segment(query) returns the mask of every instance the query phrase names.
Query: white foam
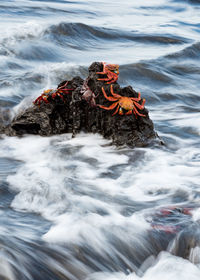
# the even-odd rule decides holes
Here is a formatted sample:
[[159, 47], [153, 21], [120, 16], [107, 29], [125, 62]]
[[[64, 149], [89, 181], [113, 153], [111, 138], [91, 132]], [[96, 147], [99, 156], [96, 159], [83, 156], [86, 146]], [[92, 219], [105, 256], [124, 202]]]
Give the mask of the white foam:
[[[44, 239], [50, 242], [62, 243], [65, 242], [70, 243], [70, 242], [78, 244], [82, 243], [87, 242], [89, 236], [89, 242], [90, 246], [95, 247], [95, 250], [103, 251], [106, 243], [108, 247], [110, 246], [106, 237], [105, 232], [112, 234], [113, 238], [116, 235], [118, 239], [123, 241], [124, 239], [132, 241], [135, 240], [135, 244], [141, 243], [142, 237], [143, 232], [150, 227], [141, 215], [134, 215], [131, 217], [125, 217], [119, 214], [113, 206], [104, 205], [108, 213], [105, 217], [95, 213], [80, 213], [70, 212], [60, 216], [56, 218], [56, 224], [44, 235]], [[93, 202], [95, 202], [94, 206], [100, 206], [97, 200]], [[136, 229], [134, 230], [134, 236], [132, 236], [132, 228]], [[144, 247], [147, 243], [143, 239]], [[88, 204], [90, 201], [85, 198]]]
[[[16, 138], [7, 138], [2, 144], [2, 149], [0, 154], [5, 155], [9, 154], [16, 159], [24, 161], [25, 163], [16, 174], [8, 177], [8, 181], [12, 187], [19, 192], [12, 204], [15, 207], [22, 209], [27, 209], [38, 212], [48, 212], [48, 209], [66, 208], [66, 196], [69, 198], [70, 189], [67, 188], [66, 180], [76, 179], [78, 183], [82, 185], [82, 191], [99, 189], [100, 191], [107, 189], [107, 193], [117, 192], [114, 189], [114, 180], [108, 178], [108, 182], [103, 178], [98, 178], [99, 174], [105, 171], [114, 164], [119, 164], [126, 163], [128, 159], [125, 155], [116, 155], [114, 148], [102, 147], [101, 144], [110, 143], [99, 136], [87, 136], [79, 134], [78, 139], [61, 141], [64, 138], [69, 139], [72, 135], [65, 136], [46, 138], [29, 136], [22, 139]], [[66, 158], [62, 158], [62, 155], [55, 148], [54, 143], [58, 144], [59, 149], [64, 148], [67, 143], [72, 147], [78, 141], [84, 145], [75, 154], [76, 158], [80, 156], [80, 161], [66, 154]], [[98, 168], [84, 161], [88, 159], [93, 159], [97, 161]], [[89, 148], [83, 144], [88, 141]], [[93, 158], [91, 153], [90, 148], [94, 154]], [[106, 155], [110, 152], [110, 156]], [[60, 200], [60, 205], [57, 200]], [[46, 206], [49, 204], [49, 208]]]
[[194, 209], [192, 212], [192, 216], [194, 222], [195, 220], [195, 222], [200, 220], [200, 208], [196, 208], [198, 209]]
[[126, 185], [126, 188], [120, 190], [126, 193], [130, 197], [135, 200], [142, 200], [140, 201], [158, 199], [158, 194], [160, 191], [160, 198], [166, 197], [166, 190], [169, 195], [173, 193], [178, 190], [183, 190], [189, 193], [191, 190], [191, 185], [195, 185], [200, 183], [199, 172], [199, 162], [194, 162], [193, 157], [197, 150], [193, 149], [192, 152], [189, 144], [188, 147], [184, 147], [179, 150], [174, 154], [161, 150], [145, 149], [145, 156], [137, 166], [128, 166], [121, 175], [117, 181], [118, 185]]
[[186, 280], [190, 279], [195, 280], [199, 279], [200, 275], [200, 270], [194, 265], [185, 259], [170, 255], [169, 253], [162, 253], [158, 256], [157, 261], [158, 262], [146, 272], [142, 279], [147, 280], [158, 280], [162, 278], [164, 280], [175, 280], [179, 279]]
[[45, 25], [38, 22], [34, 20], [30, 20], [26, 22], [18, 22], [14, 24], [8, 25], [7, 24], [7, 28], [2, 31], [4, 31], [1, 35], [0, 42], [2, 45], [6, 45], [8, 50], [9, 48], [11, 51], [13, 47], [16, 47], [16, 43], [20, 42], [21, 41], [25, 41], [32, 38], [37, 37], [41, 35], [44, 29]]
[[3, 257], [1, 253], [0, 258], [0, 275], [2, 278], [3, 279], [16, 280], [16, 277], [14, 276], [14, 272], [9, 262], [8, 263], [8, 259], [7, 261], [4, 256]]
[[186, 280], [190, 279], [193, 280], [198, 280], [200, 276], [200, 272], [199, 268], [185, 259], [170, 255], [169, 253], [162, 252], [157, 258], [154, 264], [146, 271], [144, 275], [140, 277], [133, 273], [126, 275], [120, 272], [118, 273], [95, 273], [89, 276], [86, 280], [101, 280], [105, 279], [110, 280], [140, 280], [138, 279], [145, 280], [175, 280], [179, 279]]
[[[135, 214], [128, 218], [121, 215], [121, 211], [126, 208], [126, 201], [129, 200], [128, 205], [134, 207], [134, 201], [148, 201], [166, 198], [178, 191], [185, 191], [192, 199], [191, 184], [194, 188], [200, 184], [199, 173], [199, 162], [193, 160], [198, 150], [190, 150], [190, 145], [186, 146], [182, 142], [182, 147], [175, 153], [170, 153], [165, 150], [147, 149], [123, 150], [109, 145], [110, 141], [104, 139], [99, 135], [81, 133], [72, 139], [70, 134], [50, 137], [28, 136], [21, 138], [5, 138], [1, 144], [0, 155], [13, 158], [23, 162], [15, 174], [9, 176], [7, 180], [11, 188], [18, 192], [11, 205], [16, 209], [26, 211], [31, 211], [39, 213], [54, 223], [51, 229], [45, 236], [45, 240], [68, 242], [75, 240], [80, 241], [82, 234], [86, 238], [90, 231], [101, 239], [102, 229], [110, 225], [128, 228], [135, 227]], [[140, 230], [146, 232], [146, 225]], [[133, 163], [132, 156], [136, 159]]]

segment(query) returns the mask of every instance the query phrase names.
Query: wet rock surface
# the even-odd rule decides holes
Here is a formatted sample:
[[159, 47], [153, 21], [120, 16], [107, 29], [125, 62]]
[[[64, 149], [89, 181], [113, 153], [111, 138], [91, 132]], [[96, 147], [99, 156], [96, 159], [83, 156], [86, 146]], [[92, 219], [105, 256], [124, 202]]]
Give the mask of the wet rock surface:
[[166, 207], [158, 208], [156, 212], [152, 213], [147, 213], [146, 219], [151, 225], [148, 235], [149, 242], [152, 246], [152, 255], [156, 256], [159, 252], [166, 251], [173, 255], [186, 259], [195, 264], [200, 264], [200, 220], [194, 220], [194, 214], [197, 208], [199, 210], [199, 204], [192, 203], [194, 204], [181, 205], [177, 205]]
[[[28, 108], [13, 119], [10, 124], [1, 127], [0, 132], [12, 136], [27, 134], [37, 134], [43, 136], [47, 136], [64, 133], [72, 133], [74, 137], [79, 131], [99, 133], [108, 139], [112, 139], [112, 143], [116, 145], [122, 145], [126, 144], [135, 147], [146, 146], [152, 142], [159, 139], [154, 129], [153, 123], [149, 117], [146, 107], [142, 110], [136, 109], [146, 117], [138, 116], [137, 117], [133, 114], [127, 115], [120, 115], [117, 113], [113, 116], [116, 109], [110, 110], [106, 110], [98, 106], [98, 104], [108, 107], [114, 102], [106, 99], [102, 92], [102, 86], [107, 95], [111, 96], [111, 85], [97, 79], [105, 76], [96, 73], [103, 70], [103, 64], [95, 61], [89, 68], [89, 75], [85, 81], [79, 77], [75, 77], [68, 83], [68, 87], [74, 89], [68, 94], [64, 94], [62, 98], [57, 97], [52, 99], [49, 94], [48, 103], [43, 102], [39, 105], [34, 105]], [[122, 96], [133, 97], [138, 97], [138, 93], [130, 86], [121, 88], [119, 84], [116, 82], [112, 84], [114, 92]], [[59, 87], [66, 83], [65, 80], [57, 86]], [[142, 99], [139, 102], [141, 105]]]

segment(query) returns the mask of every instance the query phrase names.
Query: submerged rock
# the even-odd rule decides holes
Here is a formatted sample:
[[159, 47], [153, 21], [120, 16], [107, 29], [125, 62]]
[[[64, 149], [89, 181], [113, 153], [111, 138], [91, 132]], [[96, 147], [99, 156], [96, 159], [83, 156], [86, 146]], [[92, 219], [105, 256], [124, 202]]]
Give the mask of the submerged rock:
[[[112, 110], [107, 110], [98, 106], [101, 105], [108, 107], [117, 100], [111, 100], [106, 99], [102, 91], [102, 86], [108, 97], [114, 97], [111, 93], [111, 85], [103, 80], [98, 80], [98, 78], [107, 77], [96, 73], [103, 71], [103, 63], [94, 62], [89, 68], [89, 75], [85, 81], [77, 76], [67, 83], [69, 87], [73, 89], [70, 93], [64, 94], [60, 97], [52, 98], [52, 93], [46, 98], [48, 103], [41, 101], [39, 106], [34, 104], [23, 112], [19, 114], [12, 120], [10, 124], [5, 127], [1, 128], [1, 132], [10, 135], [37, 134], [43, 136], [47, 136], [64, 133], [72, 133], [74, 137], [79, 131], [98, 133], [109, 139], [112, 139], [113, 144], [120, 145], [126, 144], [132, 146], [146, 146], [154, 140], [159, 139], [154, 129], [153, 123], [149, 117], [147, 108], [141, 110], [137, 108], [138, 113], [146, 116], [141, 116], [136, 114], [124, 115], [129, 112], [119, 107], [119, 112], [113, 115], [118, 105]], [[115, 80], [112, 84], [113, 92], [119, 95], [129, 97], [138, 98], [138, 93], [130, 86], [122, 88]], [[58, 89], [65, 85], [66, 81], [64, 81], [58, 85]], [[141, 105], [144, 102], [142, 98], [137, 103]]]
[[190, 260], [191, 262], [196, 264], [200, 264], [200, 254], [199, 256], [200, 250], [200, 225], [199, 221], [195, 222], [191, 221], [190, 225], [181, 231], [176, 237], [173, 241], [169, 249], [170, 253], [177, 256]]

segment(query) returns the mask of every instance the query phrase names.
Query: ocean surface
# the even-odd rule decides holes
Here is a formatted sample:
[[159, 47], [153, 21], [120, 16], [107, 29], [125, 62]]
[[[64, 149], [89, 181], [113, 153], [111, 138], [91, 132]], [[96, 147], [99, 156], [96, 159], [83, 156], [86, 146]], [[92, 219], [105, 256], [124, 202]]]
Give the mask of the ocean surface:
[[[72, 139], [70, 134], [46, 137], [28, 135], [21, 138], [2, 136], [0, 140], [0, 280], [178, 280], [200, 280], [200, 237], [200, 38], [200, 0], [142, 0], [138, 1], [100, 0], [8, 0], [0, 2], [0, 98], [1, 110], [9, 110], [12, 116], [31, 105], [33, 101], [45, 89], [56, 87], [62, 81], [78, 75], [86, 79], [88, 66], [95, 61], [120, 64], [119, 82], [121, 86], [130, 85], [146, 99], [146, 107], [158, 133], [166, 145], [132, 149], [127, 147], [116, 148], [99, 135], [81, 133]], [[183, 258], [184, 253], [174, 253], [175, 248], [188, 242], [188, 256]], [[158, 215], [160, 209], [172, 209], [170, 213], [175, 211], [175, 217], [165, 211]], [[181, 241], [186, 230], [188, 238]], [[188, 214], [180, 209], [190, 209]]]

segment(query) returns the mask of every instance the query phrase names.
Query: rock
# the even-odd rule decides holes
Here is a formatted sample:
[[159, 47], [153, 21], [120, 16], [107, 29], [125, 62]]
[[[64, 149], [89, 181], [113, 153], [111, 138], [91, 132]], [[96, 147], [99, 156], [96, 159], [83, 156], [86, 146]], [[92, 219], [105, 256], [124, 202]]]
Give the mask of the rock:
[[[190, 225], [181, 231], [176, 237], [173, 241], [169, 249], [169, 252], [174, 255], [187, 259], [194, 263], [199, 264], [200, 262], [199, 252], [200, 244], [200, 225], [199, 221], [195, 222], [191, 221]], [[198, 249], [195, 253], [196, 248], [198, 248]]]
[[[74, 137], [79, 131], [98, 133], [102, 134], [106, 139], [112, 139], [112, 143], [118, 146], [126, 144], [135, 147], [145, 146], [154, 141], [159, 139], [154, 129], [153, 123], [149, 117], [147, 109], [139, 110], [145, 117], [138, 116], [137, 119], [134, 114], [128, 115], [121, 115], [117, 114], [112, 116], [114, 110], [106, 110], [99, 107], [98, 104], [108, 107], [114, 102], [106, 100], [102, 92], [102, 86], [109, 97], [110, 95], [110, 84], [106, 84], [106, 82], [97, 80], [100, 76], [105, 77], [95, 73], [103, 71], [103, 63], [94, 62], [89, 68], [89, 77], [84, 81], [78, 76], [69, 81], [69, 85], [74, 89], [70, 94], [64, 94], [64, 100], [57, 97], [54, 99], [49, 96], [49, 103], [42, 102], [40, 106], [34, 105], [18, 115], [13, 119], [9, 125], [2, 129], [0, 131], [9, 135], [37, 134], [44, 136], [65, 133], [72, 133]], [[120, 95], [130, 97], [138, 97], [138, 93], [130, 86], [121, 88], [119, 84], [116, 82], [112, 83], [114, 92]], [[63, 85], [67, 82], [64, 81], [57, 86], [59, 87]], [[142, 100], [138, 102], [141, 104]]]
[[[177, 205], [165, 207], [158, 208], [155, 212], [147, 212], [146, 219], [151, 225], [149, 232], [150, 243], [153, 244], [153, 248], [159, 252], [167, 250], [172, 241], [175, 240], [181, 236], [181, 240], [183, 241], [182, 237], [186, 235], [188, 228], [191, 228], [192, 220], [192, 211], [198, 206], [193, 204], [194, 205]], [[185, 249], [180, 242], [175, 241], [172, 249], [169, 248], [170, 252], [179, 255], [178, 253], [182, 254]], [[179, 256], [183, 257], [185, 255], [180, 255]], [[180, 250], [183, 249], [183, 251]]]
[[[93, 109], [95, 108], [85, 107], [87, 110], [87, 126], [90, 131], [97, 132], [102, 134], [106, 138], [113, 139], [113, 144], [120, 145], [126, 144], [132, 146], [144, 146], [150, 143], [151, 140], [156, 138], [156, 134], [154, 130], [153, 124], [148, 115], [148, 112], [145, 108], [142, 113], [147, 117], [140, 117], [140, 116], [136, 119], [134, 114], [128, 115], [121, 115], [117, 114], [113, 117], [112, 114], [115, 110], [109, 111], [99, 108]], [[102, 71], [102, 63], [93, 63], [89, 68], [89, 74], [88, 85], [90, 89], [94, 92], [97, 97], [95, 102], [98, 104], [104, 105], [108, 107], [112, 104], [111, 102], [106, 100], [101, 89], [103, 86], [108, 96], [110, 93], [110, 85], [105, 83], [104, 81], [99, 81], [96, 79], [100, 76], [95, 73]], [[131, 86], [121, 88], [118, 83], [114, 83], [113, 88], [114, 92], [118, 94], [123, 96], [134, 97], [138, 97], [138, 93], [133, 90]]]
[[[12, 121], [4, 130], [4, 134], [5, 133], [10, 136], [20, 136], [24, 134], [37, 134], [43, 136], [47, 136], [69, 132], [72, 132], [72, 128], [73, 120], [72, 111], [70, 106], [72, 99], [72, 95], [65, 95], [65, 98], [64, 102], [59, 98], [52, 100], [50, 95], [50, 102], [48, 103], [41, 102], [40, 106], [34, 105], [28, 108], [24, 111], [18, 114]], [[84, 80], [79, 77], [74, 77], [70, 82], [70, 86], [75, 89], [79, 86], [79, 92]], [[58, 87], [64, 83], [64, 81], [58, 85]]]

